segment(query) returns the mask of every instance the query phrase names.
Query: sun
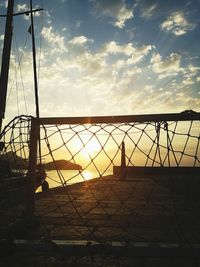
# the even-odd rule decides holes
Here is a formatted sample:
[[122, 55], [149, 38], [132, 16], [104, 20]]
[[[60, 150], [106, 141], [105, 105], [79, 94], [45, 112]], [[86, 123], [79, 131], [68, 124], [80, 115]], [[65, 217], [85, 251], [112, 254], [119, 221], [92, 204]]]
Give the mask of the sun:
[[74, 153], [76, 154], [76, 158], [77, 160], [87, 162], [96, 156], [102, 149], [102, 147], [97, 138], [93, 136], [93, 137], [86, 135], [82, 136], [80, 137], [82, 138], [76, 139], [76, 140], [73, 145], [74, 149]]
[[101, 146], [97, 140], [93, 139], [92, 139], [87, 142], [86, 143], [83, 148], [82, 150], [82, 154], [83, 153], [87, 155], [93, 155], [97, 152], [101, 150]]

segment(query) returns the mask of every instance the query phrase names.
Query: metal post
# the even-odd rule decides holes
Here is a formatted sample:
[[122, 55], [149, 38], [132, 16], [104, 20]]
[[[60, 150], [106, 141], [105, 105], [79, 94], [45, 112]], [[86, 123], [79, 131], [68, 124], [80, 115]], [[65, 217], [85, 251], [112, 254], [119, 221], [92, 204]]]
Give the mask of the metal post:
[[2, 121], [4, 117], [5, 112], [6, 100], [7, 93], [8, 77], [10, 60], [10, 56], [12, 37], [12, 30], [13, 12], [14, 0], [9, 0], [8, 3], [7, 14], [6, 18], [6, 22], [5, 33], [3, 50], [2, 59], [1, 71], [0, 80], [0, 133], [1, 131], [2, 125]]
[[37, 121], [34, 117], [31, 122], [30, 142], [29, 164], [28, 174], [27, 189], [27, 193], [26, 212], [28, 217], [33, 217], [34, 215], [34, 199], [35, 195], [36, 179], [37, 159], [37, 149], [39, 125], [38, 126]]
[[126, 170], [126, 162], [125, 147], [125, 143], [126, 142], [122, 141], [122, 146], [121, 161], [121, 179], [125, 179], [126, 177], [126, 173], [127, 175]]

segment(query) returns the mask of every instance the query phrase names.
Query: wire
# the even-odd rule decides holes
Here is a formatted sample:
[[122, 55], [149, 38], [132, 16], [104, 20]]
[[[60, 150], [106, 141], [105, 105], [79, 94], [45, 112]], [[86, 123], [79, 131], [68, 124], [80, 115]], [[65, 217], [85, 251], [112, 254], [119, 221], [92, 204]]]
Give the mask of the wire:
[[15, 81], [16, 97], [17, 105], [18, 115], [18, 117], [20, 113], [19, 102], [18, 82], [17, 75], [17, 70], [16, 55], [16, 51], [17, 49], [15, 39], [13, 40], [14, 46], [14, 63], [15, 77]]
[[[42, 46], [42, 42], [43, 40], [42, 36], [42, 32], [44, 25], [44, 14], [43, 12], [45, 11], [42, 11], [41, 16], [41, 20], [40, 35], [39, 46], [39, 50], [38, 65], [38, 87], [40, 82], [40, 78], [41, 62]], [[42, 3], [41, 7], [43, 10], [43, 0]]]
[[[13, 27], [14, 42], [17, 48], [16, 49], [17, 58], [18, 62], [18, 66], [16, 70], [18, 73], [18, 69], [20, 71], [20, 75], [21, 83], [23, 91], [23, 95], [25, 106], [25, 113], [28, 114], [28, 110], [26, 96], [24, 84], [22, 72], [21, 63], [23, 59], [25, 53], [25, 49], [27, 44], [28, 38], [29, 37], [28, 34], [25, 40], [21, 54], [21, 56], [19, 56], [19, 50], [17, 42], [17, 40], [15, 32], [15, 27]], [[10, 88], [8, 95], [7, 101], [9, 101], [10, 97], [11, 96], [14, 85], [16, 82], [13, 78], [13, 82], [12, 80]]]
[[[28, 112], [27, 103], [25, 90], [24, 83], [22, 73], [22, 69], [21, 65], [22, 55], [20, 59], [19, 52], [19, 51], [16, 35], [14, 30], [14, 39], [16, 46], [16, 52], [18, 63], [18, 67], [17, 71], [19, 69], [20, 74], [21, 84], [23, 92], [23, 96], [25, 107], [26, 113], [28, 116]], [[25, 44], [26, 46], [26, 42], [25, 40]]]

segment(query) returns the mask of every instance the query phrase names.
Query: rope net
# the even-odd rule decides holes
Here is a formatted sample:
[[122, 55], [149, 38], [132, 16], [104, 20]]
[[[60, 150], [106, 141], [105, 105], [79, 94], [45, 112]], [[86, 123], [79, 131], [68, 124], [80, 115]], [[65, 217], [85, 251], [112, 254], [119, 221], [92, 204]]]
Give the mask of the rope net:
[[[199, 166], [199, 122], [193, 121], [186, 122], [136, 123], [104, 124], [69, 125], [42, 125], [41, 136], [42, 158], [44, 162], [52, 162], [45, 165], [51, 168], [47, 172], [47, 177], [50, 187], [59, 186], [63, 189], [52, 190], [51, 201], [55, 205], [49, 210], [39, 198], [37, 205], [37, 213], [43, 216], [44, 221], [49, 225], [51, 220], [52, 225], [45, 234], [62, 238], [65, 232], [67, 239], [82, 239], [102, 241], [115, 240], [135, 240], [139, 241], [147, 239], [140, 231], [134, 234], [128, 231], [128, 224], [144, 222], [143, 217], [144, 210], [141, 209], [141, 205], [145, 205], [146, 213], [157, 213], [158, 217], [166, 212], [166, 207], [151, 202], [151, 198], [156, 198], [156, 203], [160, 200], [157, 194], [172, 193], [166, 191], [166, 184], [154, 180], [157, 178], [142, 180], [134, 179], [134, 167], [128, 177], [121, 171], [122, 161], [122, 143], [124, 143], [125, 165], [130, 166], [159, 167], [164, 166], [172, 166], [176, 167], [187, 166]], [[156, 218], [149, 215], [147, 225], [152, 218], [151, 225]], [[62, 216], [63, 223], [58, 227], [57, 221]], [[122, 215], [126, 215], [125, 222]], [[133, 222], [129, 216], [134, 217]]]
[[[87, 170], [96, 171], [97, 178], [113, 172], [113, 166], [121, 166], [121, 161], [122, 143], [124, 143], [126, 148], [125, 155], [126, 166], [162, 167], [173, 166], [177, 167], [186, 166], [194, 167], [200, 165], [198, 154], [199, 150], [199, 130], [198, 126], [199, 122], [189, 121], [191, 122], [155, 123], [135, 123], [107, 124], [78, 125], [58, 126], [43, 126], [43, 147], [45, 151], [42, 157], [45, 162], [51, 160], [54, 164], [54, 169], [57, 170], [62, 162], [56, 162], [60, 159], [64, 159], [73, 164], [77, 164], [78, 174], [73, 176], [68, 175], [59, 181], [60, 184], [73, 183], [78, 181], [76, 177], [81, 175], [80, 181], [87, 180], [95, 177], [89, 177], [89, 174], [83, 172]], [[66, 169], [70, 169], [70, 166], [66, 167]]]
[[[115, 241], [130, 243], [135, 242], [147, 242], [147, 244], [178, 243], [191, 249], [191, 261], [196, 260], [193, 254], [193, 244], [200, 243], [199, 214], [199, 186], [200, 148], [199, 121], [162, 121], [160, 122], [108, 123], [40, 125], [40, 135], [41, 159], [47, 175], [45, 182], [37, 189], [35, 197], [35, 213], [39, 219], [40, 225], [38, 229], [28, 234], [29, 238], [47, 241], [56, 246], [53, 240], [84, 240], [90, 244], [91, 240], [99, 243], [108, 245]], [[13, 156], [12, 168], [23, 176], [27, 174], [27, 162], [29, 150], [30, 117], [18, 117], [3, 132], [4, 147], [1, 153], [1, 158]], [[68, 257], [68, 263], [76, 261], [82, 266], [120, 266], [122, 260], [119, 256], [112, 260], [106, 256], [97, 261], [104, 265], [100, 265], [89, 260], [85, 254], [86, 258]], [[136, 266], [150, 266], [146, 260], [147, 265], [139, 259], [135, 259]], [[130, 266], [134, 262], [127, 259], [126, 266]], [[19, 163], [19, 158], [23, 158], [23, 169]], [[9, 213], [11, 217], [16, 219], [16, 214]], [[192, 177], [188, 174], [188, 170], [192, 170]], [[1, 217], [5, 216], [5, 209]], [[177, 173], [176, 169], [183, 170]], [[150, 173], [145, 172], [148, 168]], [[4, 222], [12, 221], [7, 219]], [[173, 171], [169, 171], [169, 166]]]
[[5, 127], [0, 136], [0, 192], [0, 215], [1, 237], [7, 234], [7, 229], [11, 224], [15, 222], [22, 217], [25, 207], [24, 200], [25, 202], [26, 186], [26, 176], [28, 171], [29, 144], [31, 121], [31, 117], [22, 115], [15, 118]]

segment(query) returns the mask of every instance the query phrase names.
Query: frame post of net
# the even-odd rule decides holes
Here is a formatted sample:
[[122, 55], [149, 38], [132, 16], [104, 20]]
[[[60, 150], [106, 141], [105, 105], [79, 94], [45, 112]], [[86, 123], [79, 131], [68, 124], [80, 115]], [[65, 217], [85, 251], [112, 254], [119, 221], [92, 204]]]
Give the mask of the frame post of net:
[[119, 178], [123, 179], [126, 179], [126, 156], [125, 147], [125, 143], [123, 140], [121, 146], [122, 147], [121, 150], [122, 148], [121, 155], [121, 171], [120, 175], [121, 177]]
[[30, 141], [29, 160], [28, 172], [27, 189], [26, 211], [26, 213], [28, 217], [32, 217], [34, 216], [35, 202], [34, 204], [36, 180], [37, 158], [37, 148], [38, 140], [39, 134], [38, 136], [39, 126], [36, 119], [34, 118], [32, 118], [31, 122]]

